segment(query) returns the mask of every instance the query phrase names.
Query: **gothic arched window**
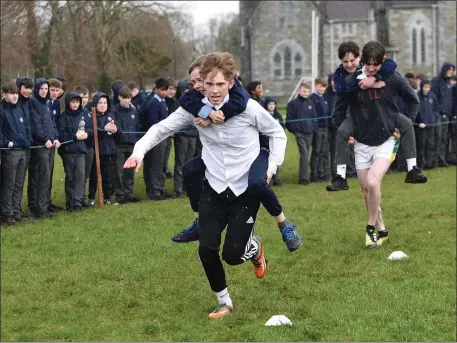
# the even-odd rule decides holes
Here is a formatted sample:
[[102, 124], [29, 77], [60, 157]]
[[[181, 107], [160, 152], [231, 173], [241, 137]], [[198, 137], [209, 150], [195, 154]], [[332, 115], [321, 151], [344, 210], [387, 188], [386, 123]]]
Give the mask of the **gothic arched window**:
[[409, 34], [409, 38], [410, 57], [411, 65], [416, 66], [414, 65], [426, 64], [430, 58], [429, 54], [430, 52], [428, 48], [429, 41], [429, 37], [431, 33], [431, 25], [430, 21], [422, 12], [417, 12], [409, 18], [405, 25], [406, 32], [410, 33]]
[[272, 77], [290, 79], [303, 76], [305, 68], [304, 69], [306, 55], [302, 47], [294, 40], [286, 39], [276, 43], [269, 53], [271, 72]]

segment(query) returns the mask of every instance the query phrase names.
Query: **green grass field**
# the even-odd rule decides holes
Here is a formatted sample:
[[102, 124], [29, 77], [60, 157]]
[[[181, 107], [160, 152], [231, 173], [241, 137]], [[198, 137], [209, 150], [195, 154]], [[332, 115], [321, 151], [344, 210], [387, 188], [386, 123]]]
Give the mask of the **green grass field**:
[[[263, 240], [270, 268], [265, 279], [256, 280], [250, 263], [226, 269], [229, 288], [236, 310], [232, 315], [218, 321], [209, 321], [206, 316], [217, 304], [197, 257], [197, 244], [178, 245], [171, 242], [170, 237], [191, 222], [192, 217], [187, 198], [156, 203], [145, 200], [143, 179], [138, 174], [136, 192], [142, 203], [88, 210], [81, 214], [62, 213], [52, 218], [1, 229], [1, 341], [402, 341], [456, 341], [456, 168], [429, 170], [429, 183], [422, 185], [406, 185], [403, 173], [389, 173], [383, 183], [383, 214], [391, 236], [389, 243], [375, 250], [363, 249], [366, 212], [357, 180], [349, 179], [350, 191], [327, 193], [324, 183], [297, 186], [298, 153], [294, 138], [289, 136], [286, 160], [281, 170], [283, 186], [275, 189], [288, 218], [297, 225], [305, 244], [294, 253], [288, 252], [272, 219], [262, 207], [256, 227]], [[53, 192], [56, 205], [64, 206], [63, 175], [60, 158], [56, 157]], [[293, 326], [267, 327], [263, 324], [274, 314], [283, 314], [292, 320]], [[405, 261], [388, 261], [387, 256], [397, 249], [411, 256]], [[172, 182], [168, 179], [167, 186], [172, 193]]]

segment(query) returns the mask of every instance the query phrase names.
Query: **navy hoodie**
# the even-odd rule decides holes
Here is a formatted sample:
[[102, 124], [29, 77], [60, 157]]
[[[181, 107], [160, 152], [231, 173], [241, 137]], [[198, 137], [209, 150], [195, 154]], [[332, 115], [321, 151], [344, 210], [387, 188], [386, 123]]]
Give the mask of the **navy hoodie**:
[[152, 126], [158, 123], [163, 120], [168, 116], [167, 109], [163, 100], [159, 102], [154, 95], [152, 95], [142, 113], [142, 118], [140, 118], [141, 127], [142, 131], [147, 131]]
[[137, 111], [137, 113], [140, 113], [142, 109], [142, 106], [146, 105], [146, 101], [148, 97], [146, 93], [143, 91], [139, 91], [137, 95], [134, 97], [132, 97], [131, 102], [135, 107], [135, 108]]
[[[235, 82], [233, 87], [229, 91], [229, 98], [228, 102], [223, 105], [220, 109], [224, 114], [226, 121], [235, 116], [245, 111], [247, 106], [247, 103], [250, 98], [248, 94], [237, 79], [234, 79]], [[194, 89], [191, 90], [183, 94], [179, 99], [179, 105], [194, 116], [194, 117], [198, 117], [198, 113], [205, 104], [201, 101], [204, 97], [204, 95]]]
[[317, 125], [316, 112], [313, 101], [311, 97], [305, 98], [299, 95], [295, 99], [289, 102], [287, 106], [286, 127], [291, 133], [296, 133], [311, 134], [317, 129]]
[[450, 83], [450, 79], [446, 76], [446, 72], [451, 68], [455, 68], [455, 66], [448, 62], [445, 62], [442, 67], [439, 75], [432, 80], [432, 90], [436, 96], [440, 106], [440, 115], [450, 117], [452, 113], [452, 91]]
[[9, 142], [13, 142], [13, 148], [28, 149], [32, 143], [32, 139], [28, 116], [27, 115], [22, 105], [18, 103], [16, 104], [11, 104], [2, 99], [1, 106], [1, 118], [2, 116], [1, 135], [2, 138], [0, 144], [2, 148], [8, 147]]
[[130, 104], [129, 107], [124, 107], [119, 104], [114, 107], [114, 115], [117, 120], [118, 130], [120, 130], [120, 134], [117, 137], [117, 143], [121, 146], [131, 146], [133, 147], [139, 138], [139, 134], [135, 133], [124, 133], [127, 132], [139, 132], [140, 128], [140, 124], [138, 115], [134, 105]]
[[99, 151], [101, 156], [106, 155], [116, 155], [116, 136], [121, 133], [120, 127], [117, 126], [117, 132], [112, 134], [108, 134], [108, 132], [104, 131], [104, 127], [113, 120], [116, 125], [117, 125], [117, 121], [114, 113], [111, 112], [111, 102], [108, 96], [103, 93], [99, 92], [95, 94], [91, 105], [95, 108], [100, 98], [105, 97], [108, 105], [106, 113], [101, 113], [97, 112], [97, 128], [99, 143]]
[[[272, 97], [267, 97], [264, 102], [264, 107], [267, 112], [271, 114], [276, 121], [283, 127], [283, 130], [285, 128], [282, 115], [276, 109], [272, 112], [271, 113], [268, 109], [268, 104], [272, 102], [276, 103], [277, 105], [277, 101]], [[269, 137], [260, 133], [260, 147], [269, 149]]]
[[[311, 96], [314, 103], [314, 106], [316, 110], [317, 117], [328, 117], [330, 116], [329, 111], [329, 107], [327, 102], [324, 96], [320, 95], [315, 92]], [[329, 128], [330, 118], [326, 118], [324, 119], [318, 119], [317, 124], [318, 124], [318, 128]]]
[[33, 145], [44, 145], [49, 139], [52, 143], [56, 139], [58, 139], [58, 131], [47, 104], [47, 99], [39, 96], [39, 90], [41, 86], [48, 82], [43, 78], [38, 78], [35, 83], [34, 88], [33, 95], [30, 101], [29, 113], [31, 128]]
[[[334, 79], [335, 91], [338, 96], [345, 93], [349, 93], [360, 90], [359, 84], [360, 80], [349, 78], [348, 77], [350, 74], [344, 68], [341, 63], [334, 74]], [[390, 77], [394, 74], [397, 67], [397, 64], [391, 59], [385, 59], [379, 71], [375, 76], [377, 81], [385, 80]], [[363, 62], [360, 62], [358, 69], [354, 72], [358, 74], [362, 72]]]
[[[93, 127], [92, 122], [82, 107], [82, 100], [78, 93], [74, 92], [66, 93], [65, 100], [65, 111], [57, 118], [59, 130], [59, 138], [61, 142], [64, 142], [72, 140], [74, 142], [63, 145], [59, 148], [59, 152], [70, 154], [87, 154], [87, 145], [86, 140], [77, 140], [76, 134], [80, 127], [80, 123], [84, 121], [84, 129], [90, 139], [93, 135]], [[70, 101], [76, 98], [80, 100], [80, 106], [76, 111], [70, 110]]]
[[422, 80], [418, 94], [420, 102], [420, 108], [416, 120], [417, 123], [432, 124], [437, 122], [438, 115], [439, 111], [439, 104], [434, 93], [430, 90], [426, 96], [423, 92], [423, 85], [426, 80]]

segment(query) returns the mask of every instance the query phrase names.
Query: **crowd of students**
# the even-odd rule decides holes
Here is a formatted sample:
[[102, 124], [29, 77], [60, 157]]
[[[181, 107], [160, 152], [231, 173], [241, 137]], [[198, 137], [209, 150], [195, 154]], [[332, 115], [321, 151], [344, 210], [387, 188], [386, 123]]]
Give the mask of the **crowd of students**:
[[[66, 210], [76, 212], [95, 204], [97, 184], [94, 150], [94, 133], [90, 108], [95, 108], [99, 145], [104, 202], [107, 206], [140, 201], [134, 194], [134, 170], [122, 168], [138, 140], [150, 127], [166, 118], [179, 107], [178, 99], [193, 86], [191, 82], [160, 78], [156, 80], [153, 92], [149, 94], [141, 90], [134, 81], [124, 84], [120, 79], [112, 83], [112, 96], [99, 92], [91, 94], [85, 86], [77, 86], [67, 93], [65, 80], [54, 78], [48, 80], [41, 78], [34, 80], [22, 77], [13, 82], [8, 82], [2, 86], [1, 141], [1, 222], [10, 224], [36, 218], [48, 217], [64, 209], [54, 205], [51, 196], [55, 151], [61, 157], [65, 173], [65, 186]], [[326, 190], [348, 190], [346, 177], [355, 177], [354, 148], [349, 143], [345, 164], [338, 163], [338, 131], [331, 119], [337, 96], [348, 88], [344, 80], [338, 79], [338, 72], [328, 75], [327, 81], [321, 78], [315, 80], [313, 94], [310, 85], [302, 82], [295, 99], [288, 103], [285, 123], [273, 97], [262, 98], [263, 92], [261, 81], [252, 81], [244, 87], [251, 98], [258, 102], [285, 128], [295, 135], [300, 157], [299, 162], [298, 184], [333, 180]], [[420, 109], [414, 121], [415, 143], [405, 145], [413, 146], [418, 158], [411, 166], [401, 146], [394, 168], [408, 171], [406, 182], [418, 183], [427, 181], [420, 170], [457, 164], [456, 84], [455, 67], [446, 62], [437, 76], [431, 81], [421, 74], [406, 73], [405, 77], [420, 99]], [[196, 128], [190, 125], [151, 149], [145, 156], [143, 172], [147, 198], [154, 201], [185, 197], [186, 191], [183, 180], [184, 163], [201, 153], [201, 145]], [[30, 217], [24, 216], [21, 203], [24, 183], [28, 171], [27, 194]], [[395, 72], [396, 64], [387, 60], [379, 74]], [[165, 178], [174, 178], [174, 195], [166, 194]], [[173, 172], [167, 167], [172, 145], [175, 153], [175, 164]], [[281, 185], [278, 171], [271, 180], [274, 185]], [[405, 106], [399, 97], [398, 105], [401, 112], [405, 113]]]

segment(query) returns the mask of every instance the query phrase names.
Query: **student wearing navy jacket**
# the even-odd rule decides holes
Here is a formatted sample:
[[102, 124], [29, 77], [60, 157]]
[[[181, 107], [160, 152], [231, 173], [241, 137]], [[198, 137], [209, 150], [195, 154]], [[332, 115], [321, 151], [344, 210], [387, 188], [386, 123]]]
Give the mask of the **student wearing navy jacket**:
[[[163, 171], [164, 158], [166, 143], [166, 141], [163, 141], [147, 153], [144, 159], [143, 174], [146, 187], [147, 199], [154, 201], [164, 200], [168, 198], [165, 188], [165, 177]], [[154, 96], [149, 99], [148, 103], [145, 107], [145, 111], [140, 119], [146, 132], [150, 127], [163, 120], [168, 116], [168, 108], [165, 99], [167, 95], [169, 83], [165, 78], [160, 78], [155, 81]]]
[[329, 151], [328, 133], [330, 120], [324, 117], [329, 117], [329, 106], [327, 101], [324, 96], [326, 85], [324, 80], [319, 78], [315, 80], [315, 90], [311, 97], [314, 103], [317, 117], [322, 119], [317, 119], [317, 128], [313, 135], [313, 139], [311, 159], [311, 174], [310, 178], [311, 182], [320, 181], [329, 181], [331, 172], [330, 170]]
[[314, 103], [310, 95], [311, 91], [310, 87], [307, 83], [302, 83], [299, 88], [297, 97], [288, 103], [287, 107], [286, 128], [295, 136], [300, 155], [299, 164], [298, 184], [307, 185], [309, 184], [308, 172], [309, 162], [309, 152], [312, 145], [314, 133], [317, 129], [316, 111]]
[[[61, 106], [59, 98], [63, 92], [62, 88], [63, 86], [60, 80], [52, 78], [48, 80], [49, 86], [48, 96], [49, 100], [47, 102], [51, 115], [52, 119], [58, 130], [58, 118], [61, 112]], [[52, 204], [52, 193], [53, 173], [55, 161], [55, 147], [51, 148], [49, 163], [50, 173], [50, 184], [48, 194], [48, 210], [51, 212], [58, 212], [64, 209], [60, 207]]]
[[416, 120], [417, 126], [415, 127], [417, 144], [418, 166], [422, 169], [428, 169], [432, 168], [435, 158], [436, 151], [435, 150], [435, 125], [438, 121], [439, 105], [436, 97], [431, 90], [431, 82], [428, 80], [422, 80], [418, 94], [420, 102], [420, 108]]
[[78, 93], [74, 92], [68, 92], [65, 97], [65, 111], [58, 117], [59, 137], [61, 141], [73, 141], [70, 143], [62, 146], [59, 150], [62, 157], [65, 174], [65, 183], [66, 209], [69, 211], [80, 212], [83, 205], [85, 170], [85, 161], [87, 153], [87, 146], [86, 142], [89, 137], [93, 136], [93, 128], [92, 121], [87, 116], [82, 107], [82, 100]]
[[129, 87], [125, 86], [118, 91], [119, 104], [114, 107], [115, 116], [117, 120], [117, 123], [122, 132], [117, 137], [116, 166], [116, 181], [114, 184], [117, 201], [122, 204], [129, 202], [137, 202], [140, 200], [134, 196], [134, 169], [124, 169], [123, 166], [125, 162], [132, 153], [135, 144], [139, 138], [139, 134], [134, 132], [139, 132], [140, 126], [138, 115], [136, 109], [131, 103], [132, 93]]
[[[281, 114], [277, 111], [276, 107], [277, 103], [275, 99], [272, 97], [267, 97], [264, 102], [264, 107], [278, 122], [285, 130], [285, 126], [283, 118]], [[266, 147], [268, 150], [269, 146], [269, 138], [264, 135], [260, 135], [260, 141], [261, 147]], [[273, 185], [280, 186], [281, 184], [280, 178], [279, 175], [279, 166], [276, 174], [274, 174], [272, 178], [273, 182]]]
[[[87, 148], [87, 153], [85, 156], [85, 162], [84, 185], [83, 196], [82, 207], [88, 207], [91, 205], [88, 200], [86, 194], [86, 190], [87, 182], [89, 178], [94, 160], [94, 140], [93, 135], [89, 135], [89, 137], [85, 140]], [[74, 91], [79, 94], [81, 98], [82, 104], [81, 102], [82, 109], [86, 118], [84, 119], [89, 122], [93, 130], [93, 127], [91, 113], [87, 106], [89, 99], [89, 91], [87, 87], [80, 85], [74, 88]], [[94, 175], [96, 175], [96, 170], [94, 170]]]
[[[115, 115], [111, 110], [111, 102], [109, 98], [106, 94], [100, 92], [95, 94], [91, 106], [96, 108], [97, 122], [97, 128], [99, 143], [99, 147], [102, 181], [102, 185], [104, 197], [104, 203], [108, 205], [117, 205], [118, 203], [112, 197], [114, 193], [114, 187], [116, 155], [116, 151], [117, 147], [116, 138], [120, 133], [120, 127], [118, 127]], [[96, 174], [91, 177], [89, 191], [89, 202], [94, 202], [97, 183]]]
[[47, 217], [53, 215], [49, 210], [50, 164], [50, 155], [54, 146], [60, 148], [60, 143], [58, 139], [58, 132], [47, 103], [48, 97], [48, 82], [43, 78], [38, 78], [35, 83], [33, 95], [30, 102], [29, 112], [32, 136], [32, 146], [43, 146], [31, 150], [31, 155], [29, 165], [28, 190], [28, 206], [32, 214], [38, 217]]
[[27, 150], [31, 145], [32, 140], [28, 116], [22, 105], [18, 103], [18, 88], [14, 82], [9, 82], [2, 87], [3, 99], [1, 105], [0, 148], [10, 148], [10, 150], [2, 150], [2, 156], [0, 185], [1, 193], [1, 214], [2, 220], [7, 224], [12, 224], [22, 221], [22, 211], [21, 206], [24, 180], [27, 168]]

